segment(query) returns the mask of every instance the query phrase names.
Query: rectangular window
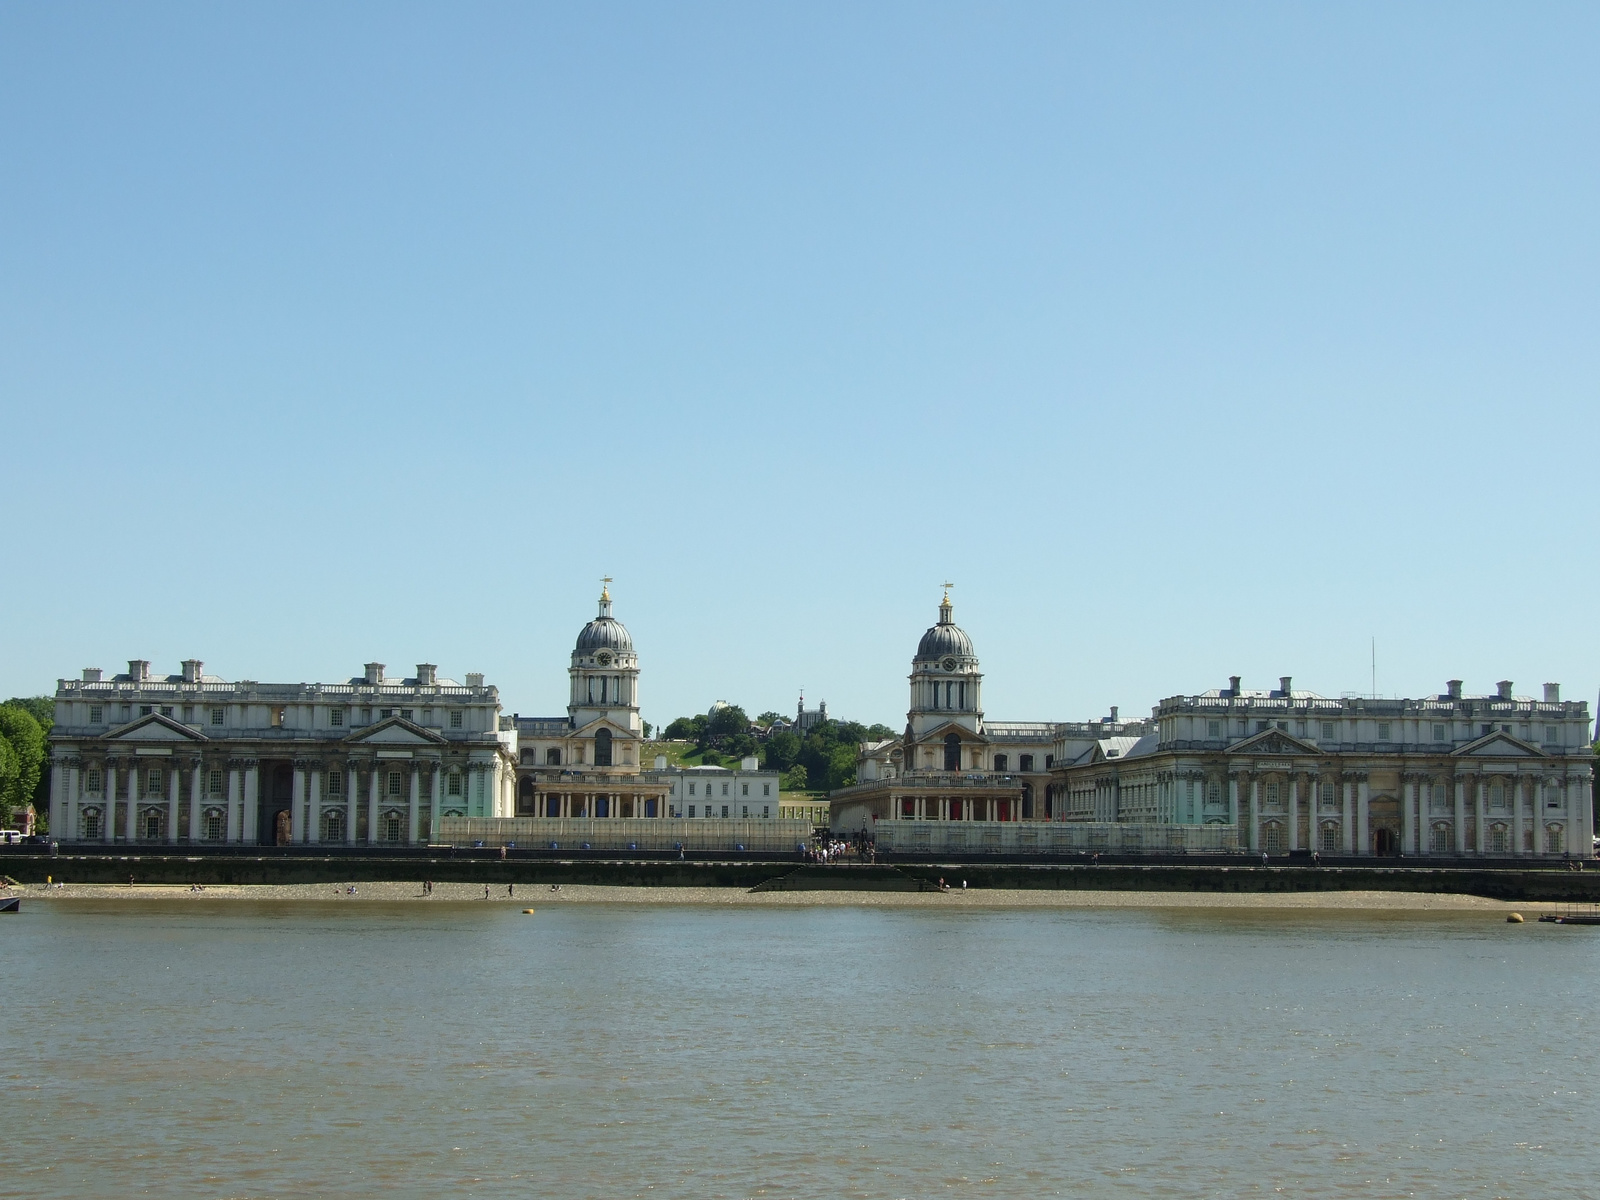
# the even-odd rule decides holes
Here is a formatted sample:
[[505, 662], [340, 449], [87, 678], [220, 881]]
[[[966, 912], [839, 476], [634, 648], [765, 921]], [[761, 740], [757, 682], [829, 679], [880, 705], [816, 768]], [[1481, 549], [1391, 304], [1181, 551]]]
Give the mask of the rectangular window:
[[447, 794], [451, 796], [460, 796], [462, 791], [461, 784], [461, 776], [458, 774], [452, 774], [448, 776], [447, 785]]
[[103, 721], [103, 707], [98, 705], [90, 706], [89, 715], [90, 724], [101, 724]]
[[1216, 782], [1211, 782], [1208, 786], [1208, 803], [1215, 805], [1221, 805], [1221, 791], [1220, 784]]
[[221, 796], [223, 792], [224, 771], [218, 769], [214, 769], [208, 772], [208, 793], [213, 796]]
[[327, 791], [330, 796], [342, 795], [342, 772], [338, 770], [330, 770], [327, 775]]
[[1276, 724], [1278, 730], [1282, 732], [1288, 732], [1288, 723], [1285, 721], [1278, 721]]
[[364, 707], [361, 711], [361, 721], [363, 725], [371, 723], [373, 718], [373, 710], [369, 707]]
[[1380, 722], [1378, 725], [1377, 739], [1381, 742], [1386, 742], [1391, 740], [1391, 725], [1387, 722]]
[[331, 709], [329, 714], [330, 724], [333, 727], [343, 727], [345, 720], [345, 713], [343, 709], [335, 707]]
[[1432, 727], [1432, 737], [1434, 742], [1443, 742], [1447, 740], [1446, 726], [1442, 724], [1434, 724]]
[[160, 715], [168, 718], [172, 718], [174, 714], [174, 706], [160, 706]]
[[745, 796], [749, 796], [749, 787], [748, 783], [742, 783], [741, 786], [742, 789], [741, 794]]
[[1336, 737], [1335, 728], [1335, 724], [1332, 722], [1321, 722], [1321, 738], [1324, 740], [1332, 740]]
[[210, 724], [213, 726], [223, 726], [225, 719], [225, 710], [219, 707], [215, 707], [210, 710]]
[[729, 805], [722, 805], [722, 816], [725, 820], [729, 815]]
[[121, 720], [126, 721], [131, 719], [131, 706], [127, 704], [120, 705], [120, 714]]
[[1256, 723], [1256, 733], [1265, 732], [1268, 728], [1268, 722], [1264, 720], [1258, 720]]
[[161, 792], [163, 784], [163, 773], [161, 769], [155, 768], [147, 770], [146, 781], [146, 795], [155, 795]]
[[389, 719], [393, 714], [393, 710], [388, 708], [379, 709], [379, 719]]
[[1304, 721], [1297, 721], [1296, 732], [1297, 736], [1304, 738], [1308, 735], [1307, 723]]
[[402, 773], [398, 771], [390, 771], [388, 778], [388, 783], [387, 788], [389, 796], [398, 796], [402, 794]]
[[770, 796], [770, 783], [763, 783], [763, 796]]
[[691, 782], [688, 786], [689, 794], [693, 795], [696, 794], [696, 785]]
[[1546, 726], [1544, 730], [1544, 742], [1552, 744], [1559, 742], [1560, 738], [1560, 731], [1558, 727], [1554, 726]]
[[1267, 805], [1276, 806], [1279, 802], [1279, 785], [1276, 783], [1267, 783], [1264, 789], [1264, 800]]
[[451, 711], [449, 719], [449, 724], [451, 729], [460, 729], [463, 725], [463, 714], [459, 711]]
[[422, 712], [422, 724], [430, 727], [433, 723], [433, 709], [424, 709]]
[[151, 715], [153, 708], [149, 705], [141, 705], [139, 709], [140, 716], [146, 716]]
[[690, 805], [687, 810], [689, 818], [695, 817], [696, 813], [696, 805]]
[[1321, 803], [1323, 808], [1331, 808], [1335, 806], [1335, 794], [1334, 785], [1330, 783], [1323, 783], [1321, 786]]
[[1220, 721], [1209, 721], [1207, 724], [1207, 736], [1214, 739], [1222, 736]]
[[92, 793], [99, 793], [102, 783], [101, 772], [97, 769], [89, 769], [85, 775], [85, 790]]
[[194, 708], [191, 704], [183, 707], [183, 723], [188, 724], [193, 723], [194, 719]]
[[400, 709], [400, 715], [401, 719], [409, 721], [413, 720], [413, 709]]
[[728, 783], [724, 782], [721, 786], [721, 794], [725, 796], [728, 795], [729, 789]]
[[762, 815], [763, 819], [768, 819], [770, 816], [770, 806], [763, 806], [762, 811]]
[[748, 806], [741, 806], [742, 819], [748, 819], [749, 815], [749, 810]]

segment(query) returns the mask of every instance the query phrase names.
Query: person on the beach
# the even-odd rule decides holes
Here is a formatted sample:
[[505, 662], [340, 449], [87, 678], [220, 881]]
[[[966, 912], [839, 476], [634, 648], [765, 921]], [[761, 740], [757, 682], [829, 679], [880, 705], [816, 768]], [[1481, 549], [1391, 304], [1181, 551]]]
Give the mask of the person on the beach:
[[484, 884], [484, 899], [487, 901], [490, 897], [490, 888], [488, 884]]
[[514, 897], [514, 883], [512, 884], [508, 884], [508, 898]]

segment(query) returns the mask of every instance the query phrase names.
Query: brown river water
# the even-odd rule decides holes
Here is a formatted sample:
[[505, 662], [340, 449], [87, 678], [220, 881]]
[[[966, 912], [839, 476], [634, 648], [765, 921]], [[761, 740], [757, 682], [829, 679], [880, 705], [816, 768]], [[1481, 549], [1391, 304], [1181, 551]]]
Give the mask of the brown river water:
[[986, 910], [557, 905], [525, 917], [514, 906], [121, 902], [34, 903], [0, 921], [5, 990], [0, 1049], [6, 1104], [0, 1194], [24, 1197], [481, 1197], [1592, 1196], [1600, 1193], [1593, 1009], [1600, 994], [1600, 930], [1505, 924], [1498, 914], [1200, 909]]

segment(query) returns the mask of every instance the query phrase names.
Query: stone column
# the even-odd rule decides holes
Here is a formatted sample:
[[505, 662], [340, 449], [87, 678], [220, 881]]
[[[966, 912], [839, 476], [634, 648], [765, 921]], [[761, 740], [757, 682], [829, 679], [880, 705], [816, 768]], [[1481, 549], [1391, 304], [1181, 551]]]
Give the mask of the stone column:
[[1308, 820], [1307, 830], [1308, 836], [1307, 850], [1320, 853], [1321, 849], [1320, 787], [1320, 776], [1314, 771], [1305, 774], [1306, 785]]
[[259, 793], [260, 771], [259, 760], [245, 760], [244, 793], [241, 841], [248, 844], [258, 844], [260, 840], [259, 811]]
[[1486, 782], [1481, 776], [1473, 779], [1472, 784], [1475, 821], [1474, 822], [1474, 852], [1481, 855], [1485, 852], [1486, 842]]
[[1341, 850], [1346, 855], [1353, 855], [1355, 842], [1353, 797], [1354, 793], [1354, 782], [1341, 777], [1339, 783], [1341, 810]]
[[1355, 851], [1358, 855], [1371, 856], [1372, 850], [1369, 823], [1369, 786], [1367, 774], [1363, 773], [1357, 776], [1356, 791], [1357, 814], [1356, 819], [1357, 846]]
[[1510, 852], [1514, 855], [1522, 855], [1524, 851], [1523, 824], [1524, 794], [1526, 790], [1526, 778], [1518, 772], [1512, 778], [1510, 836]]
[[408, 812], [408, 844], [413, 845], [417, 843], [419, 831], [421, 774], [421, 764], [413, 760], [411, 765]]
[[1250, 849], [1254, 854], [1262, 851], [1262, 827], [1260, 803], [1261, 786], [1259, 777], [1253, 774], [1250, 777]]
[[[431, 763], [429, 814], [429, 842], [437, 841], [441, 822], [442, 792], [442, 760]], [[538, 804], [539, 798], [536, 791], [534, 804]]]
[[1566, 781], [1567, 818], [1566, 831], [1566, 849], [1573, 857], [1586, 858], [1593, 857], [1592, 833], [1591, 829], [1592, 813], [1587, 782], [1581, 775], [1569, 774]]
[[1466, 851], [1465, 801], [1467, 784], [1466, 777], [1458, 775], [1455, 779], [1454, 794], [1454, 842], [1457, 855], [1463, 855]]
[[68, 790], [64, 806], [64, 823], [59, 827], [52, 825], [51, 836], [57, 840], [76, 840], [79, 836], [80, 807], [83, 793], [83, 765], [81, 759], [70, 759]]
[[49, 799], [47, 813], [51, 838], [61, 839], [59, 831], [66, 826], [66, 799], [68, 787], [68, 774], [67, 769], [61, 760], [54, 760], [51, 767]]
[[378, 817], [380, 778], [383, 773], [381, 763], [375, 761], [370, 772], [368, 794], [368, 821], [367, 844], [372, 845], [376, 844], [378, 835]]
[[1414, 796], [1417, 790], [1414, 776], [1402, 775], [1400, 791], [1402, 824], [1400, 843], [1401, 853], [1412, 853], [1415, 847], [1415, 822], [1413, 816]]
[[102, 822], [102, 840], [107, 843], [115, 842], [115, 810], [118, 779], [118, 765], [115, 759], [106, 758], [104, 770], [104, 814]]
[[230, 845], [242, 842], [244, 837], [242, 772], [237, 760], [231, 760], [228, 765], [227, 776], [226, 840]]
[[137, 825], [137, 809], [142, 784], [141, 773], [147, 769], [136, 757], [129, 771], [129, 793], [125, 821], [125, 840], [130, 843], [136, 841]]
[[296, 760], [293, 765], [291, 800], [291, 830], [290, 839], [292, 844], [299, 844], [305, 841], [305, 813], [307, 764], [302, 760]]
[[201, 841], [201, 809], [206, 791], [206, 765], [203, 759], [195, 758], [191, 765], [191, 774], [188, 839], [191, 844]]
[[346, 832], [345, 843], [352, 846], [356, 844], [358, 822], [359, 772], [356, 760], [347, 760], [344, 765], [345, 773], [344, 783], [346, 800]]
[[181, 767], [178, 759], [169, 759], [168, 778], [168, 807], [166, 827], [166, 843], [175, 844], [178, 838]]
[[1288, 848], [1292, 851], [1311, 848], [1301, 846], [1299, 836], [1299, 822], [1300, 786], [1304, 776], [1292, 773], [1286, 776], [1289, 823]]
[[1227, 790], [1228, 822], [1237, 828], [1240, 822], [1240, 814], [1237, 773], [1229, 772], [1227, 778]]
[[315, 762], [310, 765], [309, 782], [309, 797], [306, 827], [306, 843], [311, 844], [320, 843], [322, 795], [325, 766], [319, 762]]

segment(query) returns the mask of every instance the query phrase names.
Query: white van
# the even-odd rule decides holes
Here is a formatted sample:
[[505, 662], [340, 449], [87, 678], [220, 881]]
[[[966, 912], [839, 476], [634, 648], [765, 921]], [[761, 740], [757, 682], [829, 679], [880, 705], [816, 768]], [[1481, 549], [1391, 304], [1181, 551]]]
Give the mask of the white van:
[[20, 830], [4, 829], [0, 829], [0, 844], [13, 845], [22, 843], [23, 835]]

